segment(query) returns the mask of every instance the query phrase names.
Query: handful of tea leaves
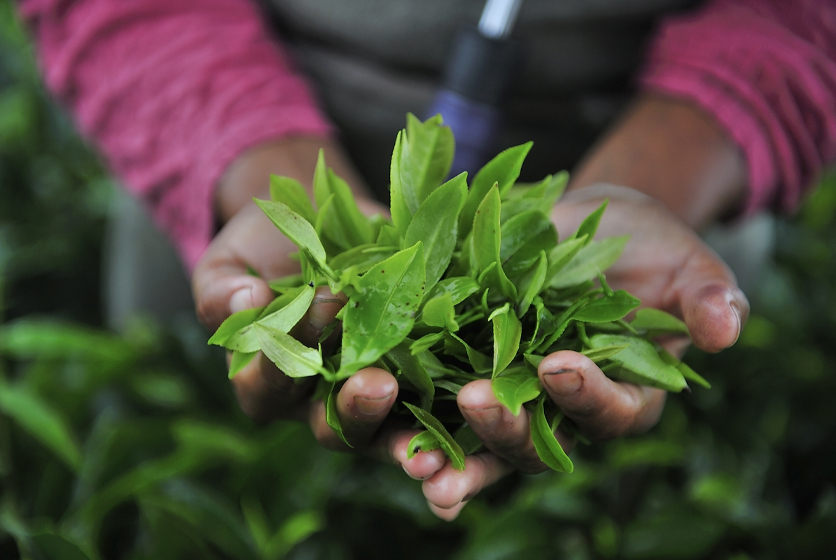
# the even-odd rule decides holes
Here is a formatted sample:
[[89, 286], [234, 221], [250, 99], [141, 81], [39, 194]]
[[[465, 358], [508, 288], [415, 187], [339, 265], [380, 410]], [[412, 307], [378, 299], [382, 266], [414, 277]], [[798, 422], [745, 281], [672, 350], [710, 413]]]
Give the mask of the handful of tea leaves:
[[[686, 379], [708, 386], [702, 378], [651, 340], [662, 333], [689, 333], [684, 323], [662, 311], [643, 308], [630, 323], [623, 318], [641, 304], [632, 294], [610, 288], [602, 272], [619, 258], [628, 237], [593, 240], [607, 202], [586, 218], [573, 235], [560, 241], [548, 213], [564, 190], [569, 176], [564, 172], [532, 185], [515, 184], [531, 143], [505, 150], [484, 166], [468, 186], [465, 173], [446, 181], [454, 150], [453, 135], [438, 116], [423, 122], [408, 114], [407, 127], [397, 137], [391, 163], [391, 219], [380, 216], [366, 217], [359, 210], [346, 183], [327, 168], [321, 152], [312, 182], [316, 209], [299, 183], [287, 177], [271, 177], [271, 200], [255, 200], [280, 231], [298, 246], [301, 273], [270, 284], [278, 296], [267, 307], [236, 312], [221, 325], [210, 341], [232, 351], [230, 378], [261, 351], [287, 375], [296, 378], [321, 376], [317, 397], [325, 399], [328, 424], [342, 436], [335, 405], [338, 384], [362, 368], [376, 365], [396, 375], [402, 392], [391, 414], [413, 415], [427, 429], [411, 441], [409, 454], [441, 447], [457, 469], [464, 469], [464, 457], [482, 446], [451, 401], [467, 382], [490, 377], [496, 398], [518, 416], [523, 405], [531, 410], [531, 436], [541, 460], [555, 470], [572, 472], [572, 464], [553, 435], [563, 416], [547, 397], [538, 379], [537, 366], [546, 354], [562, 349], [585, 353], [610, 377], [678, 392], [686, 387]], [[349, 298], [321, 342], [341, 324], [342, 344], [331, 354], [303, 345], [288, 334], [311, 305], [316, 287], [325, 285]]]

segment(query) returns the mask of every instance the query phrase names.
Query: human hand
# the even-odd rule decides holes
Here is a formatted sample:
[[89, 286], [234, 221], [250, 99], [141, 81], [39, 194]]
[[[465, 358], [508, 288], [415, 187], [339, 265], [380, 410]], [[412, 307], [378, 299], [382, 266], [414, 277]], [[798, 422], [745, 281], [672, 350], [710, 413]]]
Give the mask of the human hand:
[[[748, 303], [727, 267], [686, 224], [668, 212], [662, 204], [636, 191], [610, 185], [597, 185], [567, 194], [551, 215], [563, 239], [575, 231], [581, 220], [600, 205], [604, 198], [611, 200], [598, 231], [600, 238], [628, 234], [632, 236], [620, 260], [607, 271], [608, 282], [615, 288], [625, 289], [640, 298], [644, 306], [662, 309], [683, 319], [690, 329], [695, 346], [713, 353], [734, 344], [749, 312]], [[530, 473], [544, 471], [547, 467], [539, 460], [530, 437], [529, 414], [524, 408], [516, 418], [493, 395], [489, 379], [467, 384], [458, 394], [458, 404], [463, 415], [489, 451], [468, 457], [466, 471], [456, 473], [449, 464], [424, 483], [424, 492], [437, 514], [446, 518], [455, 517], [469, 498], [514, 469]], [[665, 391], [611, 380], [588, 358], [576, 352], [562, 351], [547, 356], [538, 367], [541, 383], [557, 406], [591, 439], [607, 439], [644, 432], [657, 423], [665, 401]], [[681, 355], [688, 343], [686, 338], [670, 338], [662, 342], [669, 351]], [[558, 440], [567, 452], [572, 448], [572, 439], [558, 429]]]
[[[271, 172], [295, 178], [305, 185], [310, 181], [320, 146], [324, 146], [328, 164], [353, 185], [360, 184], [335, 146], [319, 138], [301, 138], [263, 145], [247, 153], [234, 163], [221, 182], [216, 193], [218, 214], [224, 225], [194, 270], [192, 283], [198, 316], [207, 329], [214, 330], [231, 314], [241, 310], [268, 305], [275, 296], [265, 279], [279, 278], [299, 271], [298, 263], [287, 256], [298, 249], [272, 223], [252, 201], [252, 197], [269, 198], [267, 178]], [[411, 477], [421, 479], [430, 476], [443, 466], [444, 454], [439, 450], [406, 460], [407, 444], [417, 431], [401, 426], [382, 424], [397, 397], [398, 385], [391, 373], [377, 368], [364, 368], [345, 382], [337, 396], [337, 411], [346, 438], [356, 450], [387, 461], [401, 464]], [[323, 402], [310, 400], [315, 384], [309, 380], [299, 383], [281, 373], [268, 359], [260, 355], [237, 374], [232, 381], [240, 406], [245, 413], [261, 423], [281, 419], [307, 421], [318, 441], [330, 450], [351, 450], [327, 424]], [[326, 289], [319, 289], [308, 312], [292, 332], [301, 342], [314, 346], [346, 299], [340, 294], [334, 295]], [[359, 208], [368, 215], [385, 211], [381, 205], [372, 200], [358, 187], [355, 192]], [[258, 278], [248, 273], [248, 265], [258, 273]]]

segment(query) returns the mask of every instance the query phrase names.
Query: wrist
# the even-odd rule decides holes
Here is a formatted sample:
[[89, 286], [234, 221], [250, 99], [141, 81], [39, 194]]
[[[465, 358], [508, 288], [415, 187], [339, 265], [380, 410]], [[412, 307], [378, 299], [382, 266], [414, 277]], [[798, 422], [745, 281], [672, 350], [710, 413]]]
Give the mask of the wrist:
[[328, 138], [312, 136], [295, 136], [262, 143], [245, 150], [231, 163], [222, 176], [215, 190], [215, 211], [220, 223], [225, 223], [242, 209], [251, 203], [253, 197], [269, 198], [269, 178], [271, 174], [290, 177], [300, 182], [306, 189], [312, 199], [312, 180], [320, 148], [324, 151], [326, 163], [331, 168], [350, 185], [356, 197], [363, 198], [367, 196], [367, 190], [340, 147]]
[[745, 158], [737, 146], [711, 116], [690, 102], [654, 94], [644, 94], [627, 110], [623, 116], [588, 154], [575, 171], [569, 190], [577, 190], [604, 183], [628, 186], [657, 200], [692, 227], [699, 228], [736, 209], [745, 195], [746, 179]]

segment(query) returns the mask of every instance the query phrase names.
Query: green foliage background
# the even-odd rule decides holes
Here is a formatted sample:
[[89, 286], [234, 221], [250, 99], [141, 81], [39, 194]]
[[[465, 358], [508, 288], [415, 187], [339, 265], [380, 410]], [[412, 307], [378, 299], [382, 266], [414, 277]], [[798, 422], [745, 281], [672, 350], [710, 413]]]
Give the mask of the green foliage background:
[[102, 329], [99, 296], [101, 239], [113, 185], [91, 150], [78, 140], [69, 122], [44, 94], [25, 35], [15, 21], [9, 1], [0, 2], [0, 362], [0, 559], [364, 559], [415, 558], [464, 559], [716, 558], [721, 559], [830, 558], [836, 548], [836, 268], [836, 176], [825, 180], [794, 220], [779, 222], [774, 263], [764, 272], [753, 300], [755, 310], [736, 348], [713, 357], [693, 351], [687, 359], [714, 384], [711, 390], [671, 396], [659, 426], [643, 437], [584, 447], [576, 451], [573, 475], [511, 476], [472, 502], [454, 523], [439, 522], [426, 510], [418, 482], [409, 480], [398, 468], [320, 450], [304, 426], [285, 423], [257, 428], [238, 411], [227, 382], [221, 355], [205, 345], [206, 334], [195, 325], [163, 326], [141, 320], [119, 335]]

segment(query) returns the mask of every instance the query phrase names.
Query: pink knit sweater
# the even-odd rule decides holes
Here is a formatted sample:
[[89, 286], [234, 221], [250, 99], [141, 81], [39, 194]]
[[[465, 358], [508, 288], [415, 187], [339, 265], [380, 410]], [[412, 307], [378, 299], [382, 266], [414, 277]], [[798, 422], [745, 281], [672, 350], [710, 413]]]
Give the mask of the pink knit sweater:
[[[328, 135], [331, 127], [317, 107], [304, 80], [291, 67], [279, 44], [270, 38], [250, 0], [139, 0], [20, 0], [21, 12], [35, 33], [47, 86], [71, 109], [82, 132], [96, 143], [128, 188], [148, 203], [158, 224], [175, 240], [187, 266], [192, 268], [213, 236], [212, 190], [225, 168], [245, 149], [266, 140], [297, 134]], [[639, 82], [642, 87], [691, 99], [713, 115], [745, 152], [749, 174], [748, 210], [774, 205], [791, 210], [825, 164], [836, 160], [836, 2], [832, 0], [712, 0], [696, 13], [664, 20], [655, 38]]]

